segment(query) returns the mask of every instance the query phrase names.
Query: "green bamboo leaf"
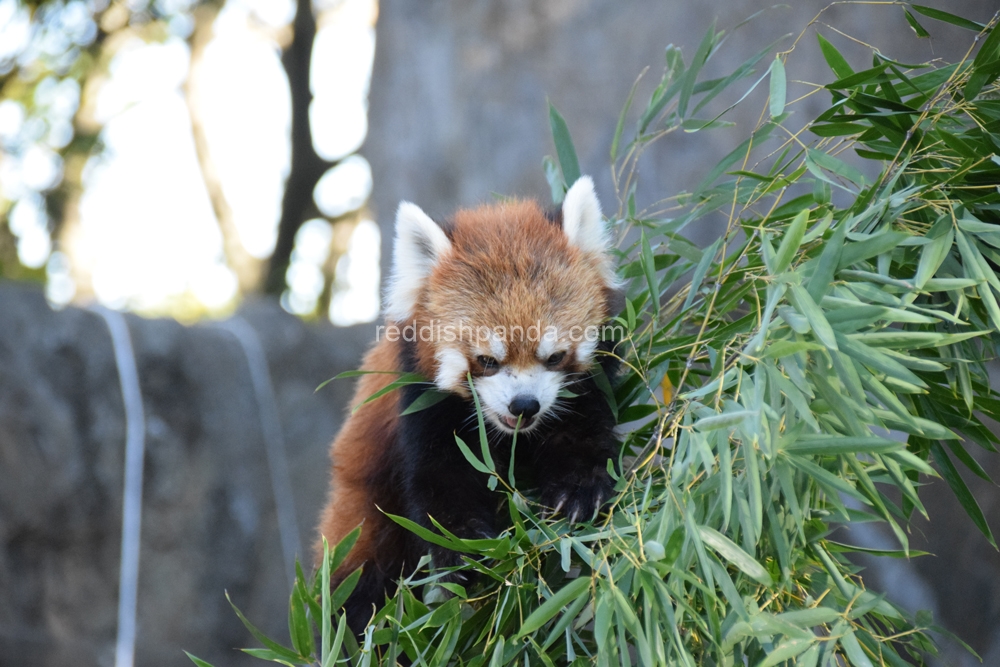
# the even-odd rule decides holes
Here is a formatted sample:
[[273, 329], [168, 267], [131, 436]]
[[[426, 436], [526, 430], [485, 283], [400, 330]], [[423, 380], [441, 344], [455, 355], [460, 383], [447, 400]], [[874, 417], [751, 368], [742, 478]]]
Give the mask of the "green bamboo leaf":
[[[473, 398], [474, 404], [476, 411], [480, 441], [480, 446], [483, 459], [481, 459], [490, 472], [495, 472], [496, 468], [490, 449], [487, 437], [483, 412], [471, 373], [467, 373], [467, 383]], [[521, 424], [519, 419], [518, 424]]]
[[948, 291], [959, 290], [977, 285], [979, 281], [973, 279], [955, 278], [945, 278], [941, 279], [932, 279], [927, 281], [924, 286], [923, 291], [930, 292]]
[[[356, 405], [352, 410], [352, 414], [365, 405], [374, 401], [391, 392], [406, 386], [414, 384], [430, 384], [422, 375], [415, 373], [405, 373], [396, 380], [390, 383], [381, 389], [375, 392]], [[333, 379], [338, 379], [339, 377]]]
[[[658, 318], [660, 305], [659, 300], [659, 288], [656, 276], [655, 262], [649, 240], [643, 231], [640, 238], [640, 260], [647, 283], [649, 293], [652, 297], [651, 302], [654, 318]], [[702, 258], [700, 256], [699, 263]]]
[[868, 500], [852, 485], [842, 478], [830, 472], [808, 459], [793, 455], [784, 457], [792, 465], [811, 477], [818, 483], [832, 493], [834, 498], [840, 493], [846, 494], [858, 500], [867, 504]]
[[543, 159], [543, 169], [547, 181], [550, 187], [550, 191], [553, 204], [558, 205], [563, 202], [567, 188], [561, 171], [551, 156], [546, 155]]
[[831, 287], [842, 253], [848, 227], [846, 221], [841, 221], [825, 245], [807, 286], [807, 290], [814, 301], [819, 302]]
[[612, 589], [619, 618], [621, 618], [629, 632], [633, 637], [640, 660], [640, 664], [653, 665], [654, 663], [651, 647], [632, 606], [618, 587], [613, 587]]
[[307, 663], [301, 661], [294, 663], [287, 661], [279, 653], [266, 649], [242, 648], [240, 651], [252, 657], [262, 660], [274, 662], [285, 665], [288, 667], [293, 667], [293, 665], [303, 665]]
[[805, 289], [798, 285], [794, 285], [790, 288], [793, 304], [798, 312], [806, 318], [813, 333], [820, 342], [830, 350], [838, 350], [835, 334], [827, 321], [820, 308]]
[[786, 100], [786, 78], [784, 65], [778, 55], [772, 63], [770, 70], [770, 84], [769, 109], [771, 118], [775, 118], [783, 114]]
[[549, 114], [550, 126], [560, 167], [566, 184], [570, 187], [580, 178], [581, 174], [576, 152], [565, 120], [555, 107], [549, 102]]
[[184, 651], [188, 658], [198, 667], [214, 667], [209, 663], [196, 657], [190, 653], [186, 651]]
[[694, 299], [700, 286], [714, 259], [719, 247], [724, 239], [720, 237], [708, 248], [703, 252], [701, 260], [695, 268], [689, 288], [688, 294], [682, 307], [682, 311], [686, 311]]
[[968, 469], [979, 477], [992, 484], [994, 483], [990, 476], [982, 467], [965, 449], [960, 441], [948, 440], [947, 445], [952, 452]]
[[436, 533], [416, 523], [405, 517], [394, 515], [389, 513], [385, 513], [386, 517], [415, 534], [422, 539], [433, 544], [455, 551], [463, 553], [477, 553], [478, 550], [467, 545], [460, 541], [456, 541]]
[[986, 519], [978, 503], [970, 491], [943, 448], [939, 443], [931, 441], [930, 448], [940, 470], [941, 475], [946, 481], [970, 518], [994, 548], [998, 547]]
[[918, 5], [911, 5], [915, 11], [925, 16], [971, 30], [975, 32], [980, 32], [985, 26], [980, 23], [951, 14], [934, 8]]
[[[778, 614], [775, 616], [780, 621], [804, 628], [812, 628], [816, 626], [825, 624], [832, 623], [843, 618], [843, 614], [838, 610], [827, 607], [819, 606], [813, 608], [791, 611]], [[830, 544], [829, 539], [825, 543]]]
[[803, 352], [827, 349], [822, 345], [808, 341], [782, 339], [784, 340], [778, 340], [769, 345], [765, 351], [764, 356], [768, 358], [780, 359], [794, 355]]
[[873, 667], [872, 663], [861, 647], [854, 633], [854, 629], [848, 628], [839, 641], [845, 652], [853, 667]]
[[505, 663], [504, 657], [505, 645], [505, 636], [500, 635], [494, 648], [492, 656], [488, 667], [502, 667]]
[[464, 441], [456, 434], [454, 436], [457, 445], [468, 462], [478, 471], [482, 473], [489, 474], [493, 471], [479, 459], [471, 451]]
[[449, 397], [451, 394], [447, 392], [441, 391], [433, 387], [429, 387], [422, 392], [408, 407], [399, 414], [402, 416], [412, 414], [423, 410], [433, 406]]
[[826, 88], [836, 90], [841, 90], [860, 87], [873, 81], [877, 80], [889, 65], [888, 61], [870, 69], [861, 71], [846, 77], [841, 78], [826, 86]]
[[857, 338], [835, 332], [835, 338], [838, 345], [838, 349], [871, 369], [876, 370], [913, 385], [924, 388], [927, 386], [925, 382], [899, 361], [880, 350], [869, 346]]
[[573, 580], [555, 593], [531, 613], [525, 621], [515, 637], [519, 639], [537, 630], [573, 601], [582, 596], [589, 596], [591, 581], [590, 577], [580, 577]]
[[906, 450], [902, 450], [886, 454], [886, 456], [895, 460], [899, 463], [928, 476], [938, 476], [937, 472], [928, 464], [922, 459], [911, 452]]
[[331, 609], [338, 610], [342, 608], [344, 604], [359, 582], [362, 572], [363, 567], [358, 567], [347, 576], [343, 580], [334, 591], [331, 596]]
[[710, 547], [726, 560], [753, 579], [766, 586], [772, 585], [773, 581], [766, 569], [750, 555], [728, 538], [717, 531], [707, 526], [697, 526], [699, 536], [704, 543]]
[[858, 186], [865, 186], [866, 180], [862, 172], [835, 157], [821, 151], [813, 149], [808, 149], [805, 161], [809, 171], [819, 178], [839, 186], [840, 184], [829, 179], [823, 172], [823, 169]]
[[975, 331], [958, 334], [948, 334], [933, 332], [919, 332], [895, 330], [882, 332], [869, 332], [848, 334], [847, 338], [864, 344], [873, 347], [896, 349], [916, 349], [930, 347], [941, 347], [973, 338], [982, 337], [989, 334], [989, 331]]
[[694, 426], [698, 431], [705, 432], [734, 426], [740, 423], [745, 419], [760, 414], [755, 410], [740, 410], [738, 411], [727, 412], [699, 419]]
[[796, 441], [785, 446], [784, 450], [791, 454], [802, 455], [839, 455], [861, 453], [881, 453], [901, 450], [905, 448], [905, 443], [874, 436], [860, 437], [820, 435], [811, 436], [803, 435]]
[[715, 25], [714, 20], [712, 25], [703, 37], [687, 71], [683, 75], [677, 110], [678, 116], [685, 117], [687, 113], [687, 106], [697, 81], [697, 75], [706, 61], [716, 40]]
[[903, 242], [912, 236], [902, 232], [887, 231], [870, 236], [863, 241], [848, 244], [842, 252], [838, 268], [845, 269], [867, 259], [893, 250]]
[[308, 606], [302, 595], [302, 590], [301, 586], [295, 586], [290, 597], [289, 606], [289, 632], [293, 648], [301, 655], [308, 656], [312, 655], [315, 649], [313, 634], [306, 612]]
[[254, 626], [243, 614], [230, 598], [228, 592], [226, 592], [226, 598], [232, 608], [240, 620], [256, 639], [282, 659], [291, 662], [301, 662], [302, 658], [296, 652], [277, 643], [272, 640]]
[[619, 115], [610, 150], [610, 160], [613, 165], [616, 162], [619, 143], [623, 132], [626, 116], [631, 107], [636, 90], [646, 70], [644, 69], [636, 79], [631, 88], [624, 105]]
[[790, 224], [785, 233], [776, 255], [774, 270], [775, 274], [783, 272], [788, 268], [799, 249], [807, 226], [810, 213], [808, 209], [803, 209], [796, 216]]
[[950, 227], [946, 233], [933, 240], [923, 249], [914, 280], [915, 285], [918, 290], [923, 288], [929, 280], [933, 278], [950, 251], [954, 241], [954, 232]]
[[817, 38], [823, 55], [831, 69], [838, 78], [842, 79], [854, 73], [854, 71], [835, 47], [819, 33], [817, 31]]
[[775, 647], [767, 656], [764, 660], [757, 664], [757, 667], [771, 667], [795, 658], [814, 645], [817, 640], [813, 639], [795, 638], [797, 639], [787, 639]]
[[325, 658], [322, 663], [322, 667], [333, 667], [341, 654], [341, 650], [345, 638], [347, 627], [347, 621], [346, 614], [340, 613], [336, 632]]
[[995, 63], [1000, 55], [1000, 31], [995, 24], [987, 34], [980, 47], [979, 51], [973, 61], [974, 70], [978, 72], [990, 65]]
[[923, 28], [912, 14], [904, 7], [903, 9], [906, 20], [918, 37], [923, 38], [930, 37], [930, 33]]
[[831, 552], [853, 552], [893, 558], [914, 558], [923, 556], [932, 555], [928, 552], [912, 549], [907, 551], [899, 550], [890, 550], [862, 547], [836, 542], [828, 539], [823, 542]]

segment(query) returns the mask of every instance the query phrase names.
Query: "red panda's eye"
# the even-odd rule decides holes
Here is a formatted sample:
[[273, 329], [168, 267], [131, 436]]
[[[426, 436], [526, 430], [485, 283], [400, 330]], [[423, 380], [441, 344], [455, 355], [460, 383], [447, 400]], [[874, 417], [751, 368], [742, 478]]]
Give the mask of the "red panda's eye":
[[566, 353], [564, 352], [558, 352], [551, 355], [549, 357], [546, 361], [546, 364], [551, 367], [555, 366], [562, 362], [565, 357]]
[[499, 365], [498, 361], [491, 357], [483, 355], [477, 356], [477, 362], [486, 370], [495, 370]]

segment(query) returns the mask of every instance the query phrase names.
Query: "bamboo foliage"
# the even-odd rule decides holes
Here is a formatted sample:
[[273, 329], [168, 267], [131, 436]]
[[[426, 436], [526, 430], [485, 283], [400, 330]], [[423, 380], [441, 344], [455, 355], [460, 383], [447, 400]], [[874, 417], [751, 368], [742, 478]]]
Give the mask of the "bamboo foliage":
[[[999, 441], [980, 418], [1000, 419], [1000, 401], [989, 385], [985, 362], [995, 357], [1000, 335], [1000, 157], [1000, 31], [928, 7], [902, 5], [905, 22], [920, 35], [929, 18], [969, 28], [970, 54], [959, 63], [942, 66], [905, 65], [875, 54], [870, 68], [857, 72], [821, 34], [818, 41], [836, 80], [816, 91], [831, 96], [829, 108], [801, 129], [788, 124], [797, 100], [787, 100], [786, 60], [795, 56], [794, 46], [755, 75], [770, 46], [723, 79], [705, 80], [700, 73], [723, 39], [710, 29], [689, 62], [673, 46], [667, 49], [664, 75], [639, 117], [634, 139], [623, 138], [635, 90], [617, 125], [610, 157], [622, 207], [613, 223], [624, 241], [619, 274], [630, 281], [625, 308], [617, 320], [628, 333], [618, 349], [627, 371], [606, 391], [626, 433], [614, 504], [591, 523], [573, 526], [541, 517], [538, 505], [496, 474], [488, 450], [460, 443], [472, 466], [494, 473], [496, 487], [507, 492], [512, 527], [494, 540], [466, 540], [395, 518], [419, 535], [467, 555], [463, 567], [481, 574], [472, 588], [441, 582], [442, 572], [413, 574], [377, 614], [359, 644], [336, 611], [350, 590], [329, 589], [328, 578], [357, 536], [331, 550], [311, 585], [301, 574], [290, 603], [291, 649], [258, 635], [265, 647], [247, 652], [285, 664], [393, 664], [404, 658], [414, 664], [520, 665], [908, 665], [935, 653], [929, 616], [910, 614], [866, 587], [846, 555], [859, 551], [887, 557], [919, 557], [908, 545], [907, 523], [914, 511], [927, 515], [919, 493], [922, 478], [939, 475], [947, 482], [984, 538], [997, 545], [982, 511], [958, 472], [959, 466], [988, 479], [968, 448], [995, 450]], [[635, 164], [644, 147], [674, 129], [705, 131], [723, 123], [721, 116], [700, 117], [708, 101], [749, 76], [751, 89], [767, 82], [768, 100], [759, 126], [691, 191], [639, 210], [635, 194]], [[833, 527], [864, 521], [883, 522], [898, 539], [898, 550], [873, 552], [832, 540]], [[545, 166], [556, 199], [566, 188], [562, 174], [579, 169], [566, 122], [551, 108], [557, 158]], [[700, 220], [721, 215], [729, 222], [723, 235], [704, 249], [690, 243], [682, 231]]]

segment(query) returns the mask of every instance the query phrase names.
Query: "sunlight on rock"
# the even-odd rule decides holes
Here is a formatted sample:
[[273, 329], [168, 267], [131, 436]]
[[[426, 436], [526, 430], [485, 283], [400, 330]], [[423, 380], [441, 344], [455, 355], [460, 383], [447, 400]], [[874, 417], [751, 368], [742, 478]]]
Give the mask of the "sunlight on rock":
[[375, 320], [379, 311], [380, 253], [381, 237], [378, 225], [370, 219], [361, 221], [356, 227], [351, 237], [347, 252], [339, 259], [336, 269], [336, 278], [333, 295], [331, 299], [329, 317], [333, 323], [340, 326], [346, 326]]

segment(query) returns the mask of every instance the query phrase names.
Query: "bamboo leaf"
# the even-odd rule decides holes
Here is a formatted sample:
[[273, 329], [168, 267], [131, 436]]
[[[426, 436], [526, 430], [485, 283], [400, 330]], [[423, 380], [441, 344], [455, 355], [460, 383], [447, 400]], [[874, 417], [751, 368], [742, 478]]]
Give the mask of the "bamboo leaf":
[[949, 485], [970, 518], [994, 548], [997, 548], [997, 544], [984, 515], [978, 503], [970, 491], [943, 448], [936, 442], [931, 442], [930, 448], [939, 467], [941, 475]]
[[791, 288], [791, 297], [796, 310], [806, 318], [813, 333], [822, 344], [832, 351], [838, 349], [835, 333], [827, 321], [820, 308], [805, 289], [794, 284]]
[[777, 252], [773, 271], [775, 274], [784, 272], [789, 266], [793, 258], [801, 245], [809, 217], [809, 209], [803, 209], [795, 217], [787, 229]]
[[771, 66], [770, 71], [770, 89], [769, 104], [770, 116], [774, 118], [781, 116], [784, 112], [786, 97], [786, 84], [785, 69], [780, 57], [776, 57]]
[[581, 174], [576, 152], [565, 120], [555, 107], [549, 102], [549, 114], [550, 126], [557, 155], [565, 183], [570, 187], [580, 178]]
[[861, 453], [882, 453], [896, 451], [904, 449], [905, 443], [874, 436], [862, 437], [816, 435], [814, 436], [802, 436], [794, 442], [783, 447], [788, 453], [802, 455], [837, 455]]
[[847, 62], [835, 47], [819, 33], [817, 31], [817, 38], [823, 55], [831, 69], [838, 78], [842, 79], [853, 74], [853, 70]]
[[773, 583], [772, 578], [765, 568], [746, 552], [728, 538], [712, 528], [702, 525], [697, 527], [699, 536], [703, 542], [714, 550], [727, 561], [758, 582], [768, 586]]
[[925, 16], [977, 32], [981, 31], [985, 26], [977, 22], [960, 17], [953, 14], [929, 7], [918, 5], [911, 5], [915, 11]]
[[573, 580], [555, 593], [530, 614], [515, 637], [521, 638], [533, 632], [545, 624], [567, 605], [578, 598], [585, 595], [589, 596], [591, 581], [588, 577], [581, 577]]
[[904, 7], [903, 11], [906, 19], [911, 28], [912, 28], [918, 37], [923, 38], [930, 37], [930, 33], [923, 28], [912, 14]]

